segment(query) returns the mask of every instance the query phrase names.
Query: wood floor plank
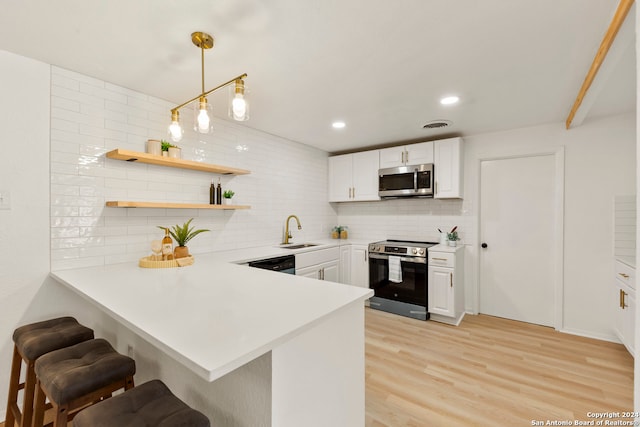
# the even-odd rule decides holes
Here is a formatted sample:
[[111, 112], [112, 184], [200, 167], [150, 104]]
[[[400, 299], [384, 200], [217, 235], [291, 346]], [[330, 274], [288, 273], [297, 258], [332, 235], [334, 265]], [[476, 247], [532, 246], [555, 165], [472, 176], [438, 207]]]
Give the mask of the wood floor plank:
[[366, 328], [366, 427], [435, 426], [532, 426], [532, 420], [589, 420], [587, 412], [620, 412], [633, 410], [633, 359], [622, 345], [560, 333], [550, 328], [488, 316], [466, 316], [460, 326], [455, 327], [430, 321], [424, 322], [367, 308], [365, 316]]

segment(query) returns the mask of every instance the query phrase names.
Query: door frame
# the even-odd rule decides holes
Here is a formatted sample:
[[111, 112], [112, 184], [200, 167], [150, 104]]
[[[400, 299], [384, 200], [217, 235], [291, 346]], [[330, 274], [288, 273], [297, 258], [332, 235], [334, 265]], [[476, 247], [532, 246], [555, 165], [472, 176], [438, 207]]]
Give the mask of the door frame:
[[477, 207], [476, 226], [476, 240], [477, 256], [475, 262], [476, 278], [475, 285], [473, 289], [474, 305], [473, 309], [476, 314], [480, 312], [481, 248], [481, 198], [481, 169], [483, 161], [499, 160], [552, 155], [555, 163], [554, 200], [555, 205], [553, 223], [554, 228], [553, 232], [555, 240], [553, 259], [555, 260], [553, 267], [554, 287], [554, 329], [563, 330], [564, 274], [564, 177], [565, 173], [564, 146], [559, 147], [525, 147], [510, 149], [507, 153], [503, 150], [480, 153], [476, 161], [476, 167], [477, 173], [475, 198], [474, 202]]

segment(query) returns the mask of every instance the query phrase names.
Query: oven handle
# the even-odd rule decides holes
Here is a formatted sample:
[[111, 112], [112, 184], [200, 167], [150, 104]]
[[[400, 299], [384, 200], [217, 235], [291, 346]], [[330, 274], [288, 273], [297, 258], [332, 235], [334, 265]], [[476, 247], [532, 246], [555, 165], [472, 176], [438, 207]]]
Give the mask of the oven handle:
[[[400, 257], [401, 262], [405, 262], [417, 264], [427, 264], [427, 259], [418, 257], [414, 258]], [[388, 260], [390, 255], [384, 254], [369, 253], [369, 259], [375, 259]]]

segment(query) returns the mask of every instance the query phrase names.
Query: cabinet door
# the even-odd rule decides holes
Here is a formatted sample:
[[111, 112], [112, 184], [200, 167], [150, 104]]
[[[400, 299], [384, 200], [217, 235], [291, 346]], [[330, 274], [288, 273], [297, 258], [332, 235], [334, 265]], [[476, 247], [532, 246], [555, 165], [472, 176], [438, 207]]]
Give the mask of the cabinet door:
[[430, 141], [431, 142], [418, 143], [409, 145], [405, 147], [406, 154], [405, 155], [405, 160], [406, 164], [412, 165], [434, 163], [434, 143]]
[[300, 269], [296, 269], [296, 276], [300, 276], [315, 279], [320, 279], [320, 271], [318, 267], [319, 266], [311, 266], [309, 267], [302, 268]]
[[453, 138], [450, 139], [435, 141], [434, 150], [435, 198], [462, 198], [462, 138]]
[[369, 288], [369, 278], [368, 255], [368, 245], [351, 245], [351, 280], [350, 284], [365, 288]]
[[340, 272], [338, 260], [323, 264], [321, 267], [322, 272], [321, 275], [322, 280], [335, 282], [339, 282], [339, 272]]
[[349, 154], [339, 156], [329, 157], [328, 162], [329, 202], [334, 202], [347, 201], [351, 200], [352, 176], [352, 161], [353, 155]]
[[635, 341], [635, 313], [636, 309], [635, 298], [635, 292], [630, 292], [627, 288], [624, 299], [625, 307], [623, 311], [623, 315], [622, 334], [624, 339], [624, 343], [631, 354], [634, 355]]
[[400, 166], [404, 165], [404, 155], [405, 149], [404, 145], [399, 147], [392, 147], [379, 150], [379, 168], [388, 168]]
[[615, 303], [614, 320], [614, 331], [621, 342], [625, 343], [624, 330], [625, 327], [624, 320], [625, 311], [622, 307], [622, 298], [625, 296], [621, 293], [623, 292], [622, 286], [618, 284], [618, 280], [614, 279], [615, 283], [614, 288], [615, 293], [612, 297], [612, 303]]
[[367, 151], [353, 154], [352, 167], [353, 173], [352, 177], [353, 187], [353, 200], [358, 201], [369, 201], [380, 200], [378, 193], [378, 181], [379, 159], [379, 154], [376, 149], [375, 151]]
[[351, 245], [340, 246], [340, 278], [339, 282], [345, 284], [351, 284]]
[[455, 316], [454, 291], [454, 270], [450, 268], [434, 267], [429, 267], [428, 290], [428, 307], [430, 313], [453, 317]]

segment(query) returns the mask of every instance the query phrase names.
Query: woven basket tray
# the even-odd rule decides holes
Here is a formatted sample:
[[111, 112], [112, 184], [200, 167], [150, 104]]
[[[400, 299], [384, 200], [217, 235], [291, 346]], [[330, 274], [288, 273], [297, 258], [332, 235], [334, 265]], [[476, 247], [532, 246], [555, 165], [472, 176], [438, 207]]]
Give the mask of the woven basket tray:
[[190, 254], [190, 256], [173, 260], [164, 261], [160, 261], [152, 260], [151, 257], [144, 257], [139, 260], [139, 267], [144, 268], [170, 268], [181, 267], [191, 265], [194, 263], [194, 258]]

